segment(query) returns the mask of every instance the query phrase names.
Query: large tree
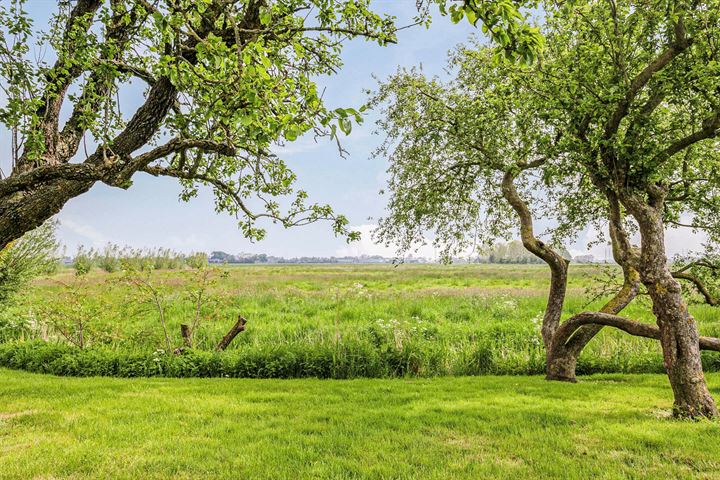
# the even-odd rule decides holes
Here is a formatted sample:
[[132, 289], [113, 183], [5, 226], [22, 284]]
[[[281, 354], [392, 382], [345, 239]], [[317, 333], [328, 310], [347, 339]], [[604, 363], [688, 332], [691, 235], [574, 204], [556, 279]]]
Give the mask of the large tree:
[[554, 128], [565, 133], [557, 151], [568, 158], [567, 168], [580, 167], [585, 180], [610, 201], [619, 203], [632, 218], [641, 236], [641, 249], [636, 252], [630, 251], [624, 260], [637, 271], [651, 299], [659, 330], [665, 365], [674, 393], [676, 414], [683, 416], [713, 416], [718, 412], [705, 383], [699, 352], [699, 336], [695, 320], [689, 312], [665, 252], [664, 231], [669, 224], [679, 224], [682, 218], [690, 218], [694, 229], [705, 229], [712, 240], [717, 239], [720, 207], [718, 166], [720, 162], [718, 137], [720, 130], [720, 3], [713, 0], [692, 3], [669, 1], [633, 2], [591, 2], [565, 5], [549, 18], [548, 61], [538, 69], [545, 79], [542, 95], [552, 94], [548, 116]]
[[[400, 72], [381, 87], [374, 101], [387, 106], [381, 126], [389, 136], [379, 153], [391, 158], [389, 216], [380, 223], [379, 238], [407, 248], [433, 230], [436, 243], [448, 253], [508, 232], [512, 224], [517, 224], [525, 247], [548, 264], [553, 275], [541, 333], [547, 350], [547, 374], [550, 379], [574, 380], [576, 357], [604, 324], [638, 335], [660, 339], [678, 415], [711, 416], [717, 412], [703, 380], [699, 348], [718, 349], [720, 341], [700, 337], [675, 279], [688, 271], [672, 271], [664, 251], [664, 225], [690, 216], [692, 229], [704, 228], [715, 238], [717, 231], [716, 163], [720, 82], [717, 67], [718, 9], [716, 3], [687, 7], [671, 2], [637, 3], [620, 8], [612, 2], [572, 2], [559, 5], [547, 3], [543, 28], [548, 45], [537, 65], [498, 64], [487, 50], [477, 45], [457, 51], [450, 65], [458, 74], [449, 84], [427, 79], [418, 71]], [[552, 246], [552, 241], [542, 241], [534, 231], [533, 213], [555, 221], [551, 239], [563, 240], [591, 223], [607, 225], [615, 259], [623, 268], [624, 284], [600, 312], [586, 312], [561, 323], [568, 263]], [[642, 324], [616, 315], [637, 295], [641, 282], [650, 295], [658, 327]], [[629, 239], [632, 230], [640, 232], [641, 246], [633, 246]]]
[[[11, 173], [0, 179], [0, 248], [57, 213], [68, 200], [84, 193], [97, 183], [128, 189], [135, 172], [178, 179], [184, 187], [183, 200], [194, 196], [199, 185], [208, 185], [216, 192], [216, 208], [238, 216], [244, 235], [259, 239], [264, 233], [255, 221], [263, 217], [290, 227], [323, 219], [330, 220], [336, 233], [346, 233], [347, 220], [325, 205], [307, 204], [307, 194], [294, 188], [295, 175], [271, 151], [272, 146], [308, 133], [335, 137], [339, 131], [350, 132], [351, 122], [360, 118], [355, 109], [328, 109], [315, 82], [316, 77], [331, 74], [341, 67], [340, 50], [346, 38], [361, 37], [383, 45], [396, 40], [397, 28], [392, 17], [372, 12], [369, 0], [91, 0], [59, 1], [48, 28], [36, 30], [24, 7], [25, 0], [11, 0], [0, 8], [0, 85], [7, 97], [0, 111], [0, 121], [13, 133]], [[482, 19], [501, 52], [530, 61], [540, 40], [537, 32], [523, 22], [514, 3], [499, 0], [477, 1], [419, 0], [416, 23], [427, 23], [429, 5], [436, 4], [456, 21], [466, 18], [474, 23]], [[136, 86], [145, 83], [145, 93], [141, 98]]]
[[[325, 219], [333, 219], [336, 232], [344, 232], [345, 218], [334, 215], [328, 206], [306, 205], [306, 194], [293, 189], [294, 174], [269, 149], [274, 142], [291, 141], [308, 131], [333, 135], [338, 127], [347, 131], [354, 110], [327, 110], [312, 78], [331, 73], [340, 67], [339, 49], [343, 38], [361, 36], [383, 44], [396, 38], [393, 21], [370, 11], [366, 2], [230, 0], [171, 1], [80, 0], [60, 3], [48, 30], [38, 34], [18, 1], [1, 10], [0, 60], [8, 102], [0, 112], [0, 118], [14, 133], [12, 174], [0, 182], [0, 245], [4, 245], [58, 212], [68, 200], [85, 192], [97, 182], [127, 189], [135, 172], [178, 178], [185, 187], [183, 198], [194, 196], [198, 183], [212, 186], [217, 196], [217, 209], [239, 215], [245, 235], [257, 238], [263, 235], [253, 221], [266, 216], [289, 226]], [[56, 59], [53, 64], [29, 61], [30, 45], [37, 38], [53, 49]], [[145, 96], [125, 102], [139, 105], [129, 116], [120, 101], [133, 92], [128, 85], [145, 82]], [[289, 208], [281, 210], [278, 198], [288, 197]], [[254, 208], [247, 203], [254, 196]]]

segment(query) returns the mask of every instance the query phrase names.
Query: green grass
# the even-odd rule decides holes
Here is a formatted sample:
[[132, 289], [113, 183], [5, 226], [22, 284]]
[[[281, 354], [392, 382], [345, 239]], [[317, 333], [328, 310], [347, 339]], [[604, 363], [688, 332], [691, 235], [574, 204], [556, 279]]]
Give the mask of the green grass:
[[[548, 269], [541, 265], [310, 265], [229, 267], [229, 275], [210, 289], [215, 302], [205, 308], [196, 346], [200, 350], [211, 350], [240, 313], [248, 319], [248, 329], [231, 345], [228, 358], [215, 361], [243, 364], [242, 368], [222, 367], [218, 375], [253, 370], [245, 376], [290, 376], [373, 377], [415, 375], [522, 374], [541, 372], [544, 355], [539, 328], [548, 286]], [[139, 355], [151, 362], [156, 351], [165, 347], [157, 313], [134, 302], [132, 289], [117, 282], [119, 275], [95, 271], [84, 280], [82, 304], [97, 313], [91, 318], [87, 334], [96, 350], [113, 351], [120, 355]], [[634, 337], [606, 328], [586, 348], [580, 360], [579, 373], [612, 372], [651, 373], [663, 371], [659, 345], [654, 341]], [[64, 301], [62, 283], [73, 282], [73, 271], [65, 271], [55, 276], [37, 281], [19, 304], [0, 313], [0, 340], [42, 338], [43, 305]], [[181, 345], [180, 323], [190, 323], [195, 309], [185, 292], [190, 272], [159, 271], [155, 280], [167, 290], [167, 317], [173, 348]], [[598, 308], [603, 300], [589, 303], [587, 288], [597, 284], [598, 266], [575, 265], [571, 267], [565, 317], [589, 308]], [[703, 335], [720, 335], [720, 309], [695, 304], [692, 309]], [[653, 319], [647, 300], [640, 299], [623, 312], [632, 318], [652, 323]], [[102, 370], [75, 369], [79, 363], [71, 359], [71, 364], [45, 368], [45, 363], [33, 371], [56, 373], [75, 371], [79, 374], [98, 375]], [[720, 369], [720, 354], [705, 354], [706, 369]], [[44, 329], [52, 341], [64, 341], [51, 327]], [[15, 359], [1, 364], [23, 368], [23, 362]]]
[[[0, 479], [52, 478], [57, 479], [136, 478], [328, 479], [333, 478], [414, 479], [545, 478], [720, 478], [720, 447], [717, 423], [668, 420], [672, 396], [664, 375], [608, 375], [583, 378], [578, 385], [548, 383], [537, 377], [471, 377], [389, 380], [112, 379], [108, 378], [63, 378], [0, 370]], [[710, 374], [708, 380], [715, 396], [720, 395], [720, 375]]]

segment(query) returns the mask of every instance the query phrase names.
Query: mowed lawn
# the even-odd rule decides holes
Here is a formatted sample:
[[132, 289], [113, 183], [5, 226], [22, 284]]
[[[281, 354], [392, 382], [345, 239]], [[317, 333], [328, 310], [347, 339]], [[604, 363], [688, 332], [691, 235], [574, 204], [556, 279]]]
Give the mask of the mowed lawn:
[[[574, 385], [549, 383], [538, 377], [476, 377], [340, 381], [324, 380], [154, 379], [63, 378], [0, 370], [0, 478], [166, 478], [301, 479], [328, 478], [427, 479], [534, 478], [720, 478], [720, 423], [668, 420], [672, 396], [666, 380], [662, 375], [612, 375], [589, 377]], [[710, 374], [709, 381], [715, 397], [720, 397], [720, 374]]]

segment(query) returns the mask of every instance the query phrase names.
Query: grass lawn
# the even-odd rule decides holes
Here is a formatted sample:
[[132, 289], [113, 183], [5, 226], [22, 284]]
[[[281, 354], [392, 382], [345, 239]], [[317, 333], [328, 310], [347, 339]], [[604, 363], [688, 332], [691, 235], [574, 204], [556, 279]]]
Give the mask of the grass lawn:
[[[63, 378], [0, 370], [0, 478], [231, 478], [235, 479], [336, 478], [478, 479], [489, 478], [720, 478], [720, 423], [668, 420], [672, 397], [666, 378], [660, 375], [609, 375], [584, 378], [578, 385], [551, 384], [538, 377], [475, 377], [345, 381], [323, 380], [153, 379]], [[720, 374], [707, 376], [714, 395], [720, 398]]]

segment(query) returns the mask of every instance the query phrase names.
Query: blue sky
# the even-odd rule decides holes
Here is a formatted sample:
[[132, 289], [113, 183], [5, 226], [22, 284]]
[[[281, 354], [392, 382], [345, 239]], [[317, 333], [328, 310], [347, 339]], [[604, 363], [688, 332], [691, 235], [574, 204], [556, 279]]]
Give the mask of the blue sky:
[[[134, 247], [168, 247], [183, 251], [261, 252], [283, 256], [316, 256], [372, 254], [393, 255], [393, 250], [374, 244], [369, 236], [376, 219], [383, 215], [386, 199], [377, 193], [384, 187], [386, 164], [382, 159], [372, 159], [370, 154], [382, 139], [373, 135], [374, 121], [372, 112], [364, 124], [358, 127], [342, 142], [350, 155], [340, 159], [336, 146], [330, 141], [315, 142], [312, 138], [302, 138], [279, 151], [298, 176], [300, 186], [309, 192], [313, 200], [331, 205], [363, 233], [362, 241], [347, 245], [343, 239], [334, 237], [328, 225], [323, 223], [287, 230], [269, 224], [267, 239], [254, 244], [243, 238], [233, 217], [214, 213], [212, 193], [203, 189], [198, 197], [187, 203], [178, 200], [179, 187], [172, 179], [157, 179], [144, 174], [135, 174], [133, 187], [126, 191], [99, 184], [86, 194], [69, 202], [58, 216], [61, 223], [59, 236], [71, 253], [80, 245], [101, 247], [109, 241]], [[329, 106], [359, 107], [367, 100], [363, 90], [374, 88], [377, 83], [373, 76], [383, 79], [399, 68], [420, 65], [430, 75], [442, 75], [447, 52], [467, 39], [477, 31], [466, 22], [456, 25], [444, 17], [436, 16], [431, 28], [416, 27], [402, 31], [397, 44], [383, 47], [361, 40], [348, 42], [343, 54], [344, 67], [335, 77], [319, 79]], [[378, 9], [397, 16], [399, 25], [410, 23], [415, 11], [415, 0], [373, 0]], [[27, 4], [36, 25], [42, 26], [58, 3], [47, 0], [32, 0]], [[571, 249], [572, 253], [584, 253], [583, 243], [594, 236], [587, 231]], [[8, 132], [0, 129], [0, 143], [10, 145]], [[593, 254], [603, 257], [607, 249], [601, 246], [593, 248]], [[688, 239], [674, 239], [671, 233], [668, 243], [680, 245]], [[420, 254], [432, 256], [433, 250], [425, 248]]]

